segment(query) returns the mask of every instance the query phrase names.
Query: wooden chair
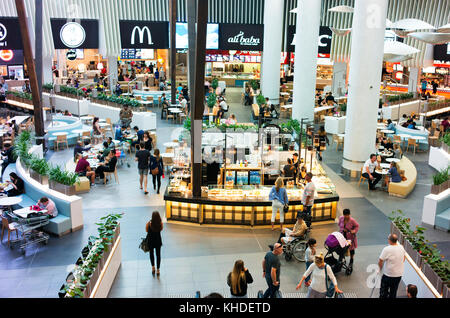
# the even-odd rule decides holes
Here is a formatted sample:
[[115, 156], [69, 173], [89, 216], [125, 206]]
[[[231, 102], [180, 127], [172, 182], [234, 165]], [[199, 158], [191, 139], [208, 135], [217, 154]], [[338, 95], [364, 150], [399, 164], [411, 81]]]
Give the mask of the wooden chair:
[[185, 108], [182, 113], [178, 114], [179, 123], [181, 124], [186, 119], [188, 115], [187, 114], [187, 108]]
[[89, 131], [84, 131], [83, 133], [82, 131], [81, 140], [82, 141], [89, 140], [91, 143], [91, 132]]
[[169, 118], [173, 120], [171, 121], [175, 120], [175, 115], [167, 110], [167, 113], [166, 118], [168, 122]]
[[116, 167], [114, 172], [106, 172], [105, 170], [104, 174], [105, 178], [104, 179], [104, 184], [106, 184], [107, 178], [110, 179], [110, 176], [113, 175], [114, 175], [116, 183], [120, 185], [117, 172], [117, 167]]
[[55, 141], [56, 148], [57, 152], [59, 149], [59, 144], [65, 144], [67, 148], [69, 148], [68, 144], [67, 135], [62, 135], [60, 136], [55, 136], [57, 137]]
[[338, 151], [339, 145], [342, 145], [342, 149], [343, 151], [344, 142], [344, 138], [342, 137], [338, 137], [337, 135], [336, 144], [336, 151]]
[[434, 146], [436, 141], [438, 141], [440, 137], [440, 131], [436, 130], [435, 130], [433, 135], [431, 136], [429, 136], [429, 143], [433, 145]]
[[401, 149], [403, 145], [403, 141], [401, 137], [397, 135], [394, 135], [393, 138], [393, 144], [399, 144], [399, 145]]
[[418, 146], [416, 139], [410, 138], [408, 140], [406, 151], [408, 151], [410, 146], [414, 147], [414, 155], [416, 151], [416, 147]]
[[363, 176], [363, 168], [362, 166], [361, 171], [360, 178], [358, 183], [358, 187], [360, 186], [361, 182], [367, 181], [368, 187], [368, 188], [370, 187], [369, 182], [369, 180]]
[[18, 233], [18, 229], [16, 228], [17, 224], [15, 223], [9, 223], [8, 219], [2, 216], [1, 215], [2, 221], [2, 227], [1, 238], [1, 242], [3, 242], [3, 239], [5, 228], [8, 232], [8, 245], [10, 245], [10, 240], [11, 232], [15, 232], [17, 238], [19, 237]]

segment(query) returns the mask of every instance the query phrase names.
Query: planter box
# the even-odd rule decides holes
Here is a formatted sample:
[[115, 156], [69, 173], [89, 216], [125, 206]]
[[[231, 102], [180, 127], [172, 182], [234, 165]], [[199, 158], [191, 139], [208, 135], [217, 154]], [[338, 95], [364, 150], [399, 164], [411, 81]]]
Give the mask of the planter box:
[[443, 284], [443, 290], [442, 297], [445, 298], [450, 298], [450, 285], [445, 284], [444, 286]]
[[58, 183], [54, 181], [50, 180], [49, 183], [49, 188], [53, 190], [57, 191], [69, 196], [74, 195], [76, 194], [75, 187], [76, 186], [68, 186]]
[[405, 250], [414, 261], [416, 260], [418, 252], [414, 250], [414, 249], [411, 243], [406, 239], [405, 238], [403, 245]]
[[39, 182], [40, 184], [44, 185], [48, 185], [48, 176], [44, 176], [37, 173], [34, 170], [30, 169], [30, 177], [35, 180]]
[[440, 185], [433, 185], [435, 184], [431, 185], [431, 194], [435, 194], [436, 195], [440, 193]]
[[441, 278], [437, 275], [428, 263], [424, 262], [422, 267], [422, 271], [424, 274], [440, 294], [443, 290], [443, 282]]
[[446, 143], [442, 142], [442, 149], [448, 153], [449, 151], [449, 147]]

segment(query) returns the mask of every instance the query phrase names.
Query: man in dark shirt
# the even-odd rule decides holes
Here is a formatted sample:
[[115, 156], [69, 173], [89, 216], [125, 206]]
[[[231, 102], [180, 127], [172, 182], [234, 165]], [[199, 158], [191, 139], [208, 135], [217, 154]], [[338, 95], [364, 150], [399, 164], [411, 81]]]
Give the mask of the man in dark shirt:
[[95, 173], [91, 168], [89, 163], [87, 160], [88, 156], [89, 155], [85, 154], [78, 160], [75, 170], [75, 174], [76, 172], [80, 177], [82, 176], [86, 176], [89, 180], [90, 178], [91, 186], [95, 184]]
[[144, 131], [139, 129], [138, 126], [134, 126], [133, 129], [135, 131], [137, 138], [137, 140], [132, 142], [132, 146], [135, 147], [135, 146], [140, 144], [142, 140], [144, 133]]
[[[136, 152], [135, 159], [138, 163], [138, 171], [140, 178], [139, 180], [140, 184], [140, 190], [144, 189], [144, 192], [146, 196], [148, 194], [147, 187], [148, 181], [149, 167], [150, 153], [146, 148], [145, 150], [145, 145], [142, 141], [138, 146], [138, 151]], [[144, 186], [143, 188], [143, 184], [144, 182]]]
[[295, 153], [293, 154], [292, 165], [295, 167], [294, 176], [297, 176], [299, 172], [299, 166], [300, 162], [299, 161], [299, 157], [298, 153]]
[[82, 141], [78, 141], [74, 148], [74, 158], [76, 158], [76, 155], [79, 153], [83, 153], [83, 152], [88, 150], [87, 148], [83, 147], [83, 143]]
[[333, 96], [331, 92], [326, 96], [326, 100], [325, 98], [327, 104], [329, 105], [335, 102], [334, 96]]
[[10, 145], [12, 144], [6, 143], [5, 143], [4, 147], [4, 151], [2, 152], [2, 156], [6, 157], [3, 161], [2, 165], [2, 169], [1, 174], [3, 175], [4, 172], [10, 163], [15, 163], [17, 158], [16, 157], [14, 153], [14, 147]]
[[100, 163], [95, 172], [100, 178], [100, 179], [104, 179], [105, 177], [104, 172], [114, 172], [116, 167], [117, 161], [117, 159], [115, 155], [115, 150], [111, 150], [107, 156], [105, 160], [105, 163]]
[[281, 267], [280, 261], [278, 257], [283, 251], [281, 243], [275, 243], [273, 251], [268, 251], [262, 263], [263, 273], [264, 278], [265, 278], [268, 285], [268, 289], [264, 292], [263, 298], [275, 298], [278, 293], [280, 286], [280, 265]]

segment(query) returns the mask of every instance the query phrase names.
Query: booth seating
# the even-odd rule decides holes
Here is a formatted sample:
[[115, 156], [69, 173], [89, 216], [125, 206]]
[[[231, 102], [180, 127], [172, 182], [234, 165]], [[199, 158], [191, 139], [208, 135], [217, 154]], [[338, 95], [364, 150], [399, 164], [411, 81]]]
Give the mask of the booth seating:
[[450, 195], [447, 195], [437, 201], [436, 205], [436, 209], [435, 224], [436, 228], [447, 231], [450, 231]]
[[[425, 139], [423, 140], [417, 140], [418, 148], [425, 151], [428, 149], [428, 145], [429, 145], [428, 141], [429, 135], [429, 131], [425, 129], [423, 130], [410, 129], [397, 125], [396, 128], [396, 135], [406, 134], [408, 135], [425, 137]], [[392, 137], [392, 134], [388, 136]], [[406, 144], [408, 142], [405, 142], [405, 146]]]
[[49, 220], [49, 224], [44, 227], [45, 231], [56, 235], [61, 236], [80, 229], [83, 227], [82, 198], [77, 196], [68, 196], [56, 191], [49, 189], [47, 185], [43, 185], [30, 177], [28, 173], [25, 172], [18, 159], [15, 165], [16, 171], [19, 177], [24, 181], [25, 193], [21, 195], [22, 201], [19, 205], [23, 207], [27, 207], [36, 204], [41, 197], [47, 197], [54, 201], [59, 214], [56, 217]]
[[407, 157], [403, 156], [401, 160], [397, 164], [400, 173], [402, 169], [404, 171], [404, 175], [407, 179], [406, 181], [402, 181], [398, 183], [390, 182], [388, 189], [389, 195], [405, 198], [412, 192], [415, 186], [417, 177], [417, 171], [414, 165]]

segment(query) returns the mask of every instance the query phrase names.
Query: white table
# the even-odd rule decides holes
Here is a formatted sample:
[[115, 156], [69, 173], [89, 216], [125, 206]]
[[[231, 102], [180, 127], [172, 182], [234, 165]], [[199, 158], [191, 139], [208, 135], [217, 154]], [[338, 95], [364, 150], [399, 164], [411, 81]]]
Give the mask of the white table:
[[3, 197], [5, 198], [0, 198], [0, 206], [6, 206], [8, 207], [11, 212], [12, 210], [11, 206], [15, 205], [20, 204], [18, 203], [22, 202], [22, 198], [20, 197]]
[[386, 161], [389, 162], [394, 162], [398, 163], [400, 160], [401, 159], [395, 158], [387, 158]]
[[345, 131], [346, 116], [339, 117], [333, 116], [326, 116], [324, 117], [325, 123], [324, 128], [327, 133], [334, 134], [343, 134]]
[[76, 129], [72, 131], [74, 133], [79, 135], [80, 136], [85, 132], [91, 132], [91, 130], [83, 129]]
[[84, 116], [80, 117], [80, 120], [83, 122], [89, 122], [93, 121], [94, 118], [90, 116]]
[[110, 126], [110, 124], [105, 122], [103, 123], [100, 122], [99, 125], [101, 128], [105, 127]]
[[57, 132], [53, 133], [53, 136], [66, 136], [69, 134], [66, 132]]
[[279, 107], [287, 109], [291, 109], [294, 107], [291, 105], [282, 105]]
[[426, 140], [427, 138], [423, 136], [415, 136], [411, 135], [409, 138], [417, 140]]
[[166, 148], [173, 148], [179, 146], [179, 143], [173, 142], [167, 142], [163, 144]]
[[287, 92], [280, 92], [280, 95], [284, 96], [289, 95], [291, 95]]
[[407, 139], [411, 137], [411, 135], [405, 134], [398, 134], [397, 136], [401, 137], [403, 139]]
[[338, 134], [336, 135], [340, 138], [345, 138], [345, 134]]
[[27, 218], [29, 214], [34, 213], [45, 213], [49, 211], [45, 209], [40, 211], [35, 211], [30, 209], [30, 207], [24, 207], [24, 208], [16, 210], [13, 211], [14, 214], [18, 215], [18, 216], [23, 218]]
[[143, 105], [148, 105], [153, 104], [153, 101], [143, 100], [138, 100], [139, 103]]
[[390, 164], [388, 163], [382, 163], [381, 162], [380, 167], [384, 169], [389, 169], [390, 168]]
[[19, 125], [29, 118], [31, 116], [16, 116], [12, 118], [7, 122], [10, 123], [14, 120], [17, 125]]
[[388, 134], [392, 134], [396, 133], [392, 130], [382, 129], [384, 130], [381, 130], [382, 133]]

